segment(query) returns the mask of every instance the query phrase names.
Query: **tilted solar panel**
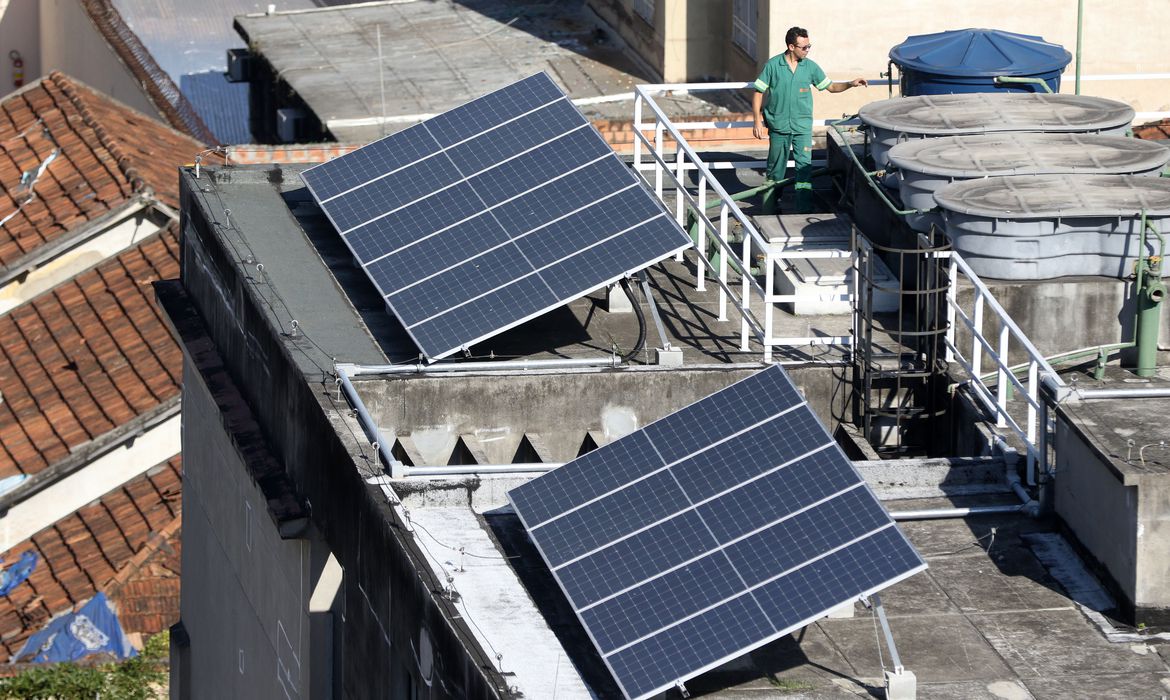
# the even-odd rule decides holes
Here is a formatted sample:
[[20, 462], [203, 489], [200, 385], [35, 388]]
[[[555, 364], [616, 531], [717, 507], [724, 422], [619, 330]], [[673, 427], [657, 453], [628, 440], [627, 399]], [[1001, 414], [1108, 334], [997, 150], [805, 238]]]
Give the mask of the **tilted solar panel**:
[[541, 73], [301, 173], [304, 182], [385, 300], [423, 353], [432, 360], [442, 358], [672, 255], [690, 245], [690, 239], [547, 75]]
[[773, 366], [508, 492], [510, 501], [624, 693], [632, 699], [650, 696], [806, 625], [842, 604], [882, 589], [927, 567], [798, 393], [782, 368]]

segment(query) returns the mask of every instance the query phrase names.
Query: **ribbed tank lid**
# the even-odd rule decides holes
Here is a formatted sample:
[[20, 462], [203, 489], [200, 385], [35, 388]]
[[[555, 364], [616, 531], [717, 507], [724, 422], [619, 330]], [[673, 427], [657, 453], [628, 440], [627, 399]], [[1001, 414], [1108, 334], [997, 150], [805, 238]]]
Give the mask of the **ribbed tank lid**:
[[1030, 75], [1062, 70], [1071, 61], [1072, 55], [1060, 45], [1047, 42], [1040, 37], [989, 29], [963, 29], [909, 37], [890, 51], [889, 58], [902, 68], [928, 73], [960, 77], [978, 77], [1002, 75]]
[[1032, 133], [1004, 132], [997, 133], [910, 140], [892, 146], [887, 157], [891, 163], [904, 171], [951, 178], [966, 178], [1005, 175], [1036, 174], [1127, 174], [1146, 173], [1161, 170], [1170, 160], [1170, 149], [1156, 142], [1110, 135], [1067, 133]]
[[865, 124], [897, 132], [934, 136], [944, 136], [1001, 131], [1085, 132], [1107, 130], [1125, 127], [1134, 119], [1134, 110], [1127, 104], [1094, 96], [1013, 92], [1009, 93], [977, 93], [902, 97], [872, 102], [862, 106], [858, 115]]
[[1032, 175], [1028, 176], [1004, 176], [955, 181], [935, 191], [934, 199], [940, 207], [949, 211], [992, 219], [1043, 219], [1067, 217], [1140, 217], [1143, 211], [1149, 216], [1170, 216], [1170, 179], [1135, 175]]

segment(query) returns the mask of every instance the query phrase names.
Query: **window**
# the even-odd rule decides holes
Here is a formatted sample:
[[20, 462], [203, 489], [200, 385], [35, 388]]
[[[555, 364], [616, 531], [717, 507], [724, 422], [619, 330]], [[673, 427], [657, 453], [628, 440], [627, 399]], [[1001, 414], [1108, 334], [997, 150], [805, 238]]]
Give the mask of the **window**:
[[654, 0], [634, 0], [634, 12], [652, 26], [654, 22], [655, 4]]
[[732, 41], [751, 57], [756, 58], [758, 11], [758, 0], [734, 0], [733, 5], [732, 30]]

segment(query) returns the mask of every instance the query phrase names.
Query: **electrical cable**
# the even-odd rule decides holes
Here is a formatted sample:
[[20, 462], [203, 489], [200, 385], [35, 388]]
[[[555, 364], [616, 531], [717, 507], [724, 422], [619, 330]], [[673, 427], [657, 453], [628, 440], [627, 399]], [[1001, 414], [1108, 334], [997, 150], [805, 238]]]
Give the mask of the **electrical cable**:
[[633, 348], [627, 353], [621, 356], [621, 364], [627, 364], [642, 351], [645, 344], [646, 336], [646, 326], [645, 317], [640, 304], [633, 293], [629, 278], [623, 278], [621, 281], [621, 288], [631, 303], [639, 325], [639, 332], [637, 340]]

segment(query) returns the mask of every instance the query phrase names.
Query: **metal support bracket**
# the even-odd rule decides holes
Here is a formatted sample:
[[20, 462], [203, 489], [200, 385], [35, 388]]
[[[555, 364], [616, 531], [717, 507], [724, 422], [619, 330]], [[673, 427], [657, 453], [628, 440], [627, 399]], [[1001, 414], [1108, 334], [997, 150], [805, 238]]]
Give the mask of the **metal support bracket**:
[[678, 679], [675, 683], [675, 687], [680, 693], [683, 698], [690, 698], [690, 694], [688, 689], [686, 687], [684, 681]]
[[641, 287], [647, 302], [651, 317], [658, 334], [661, 345], [655, 352], [655, 363], [664, 366], [678, 367], [683, 365], [682, 349], [672, 347], [667, 335], [646, 275], [641, 277]]
[[[916, 700], [916, 676], [911, 672], [904, 669], [893, 638], [891, 629], [879, 595], [872, 594], [872, 606], [880, 624], [891, 659], [893, 670], [884, 672], [886, 696], [887, 700]], [[862, 603], [871, 608], [871, 603], [862, 596]]]

